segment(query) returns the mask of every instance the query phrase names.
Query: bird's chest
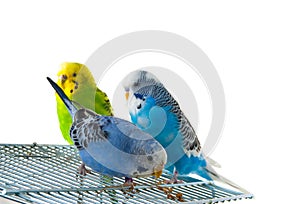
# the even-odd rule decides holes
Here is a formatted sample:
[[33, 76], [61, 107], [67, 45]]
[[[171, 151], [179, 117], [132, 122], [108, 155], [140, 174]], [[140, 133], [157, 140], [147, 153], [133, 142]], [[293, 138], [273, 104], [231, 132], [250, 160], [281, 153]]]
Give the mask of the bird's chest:
[[137, 117], [137, 122], [139, 126], [143, 129], [148, 128], [150, 126], [150, 122], [149, 118], [141, 116], [139, 117]]
[[149, 117], [149, 112], [148, 110], [144, 110], [136, 114], [131, 114], [131, 119], [134, 124], [135, 124], [140, 128], [144, 130], [144, 129], [148, 129], [150, 126], [152, 121], [151, 120]]
[[167, 123], [164, 128], [155, 138], [164, 148], [171, 144], [171, 143], [175, 141], [175, 140], [178, 135], [178, 128], [175, 127], [174, 124], [171, 124]]
[[151, 135], [164, 147], [165, 147], [172, 143], [176, 138], [179, 134], [179, 124], [176, 116], [172, 113], [165, 111], [164, 114], [159, 114], [158, 116], [154, 116], [153, 114], [149, 117], [144, 116], [142, 117], [138, 117], [137, 120], [138, 126]]

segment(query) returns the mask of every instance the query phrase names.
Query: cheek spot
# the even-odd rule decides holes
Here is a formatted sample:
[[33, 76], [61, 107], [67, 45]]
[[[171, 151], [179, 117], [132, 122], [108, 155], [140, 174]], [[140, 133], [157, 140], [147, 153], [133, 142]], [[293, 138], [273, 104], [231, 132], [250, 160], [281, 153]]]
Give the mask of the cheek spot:
[[153, 161], [153, 157], [151, 156], [147, 156], [147, 158], [149, 161]]
[[77, 81], [74, 80], [72, 81], [75, 85], [75, 87], [73, 88], [78, 89], [79, 83]]

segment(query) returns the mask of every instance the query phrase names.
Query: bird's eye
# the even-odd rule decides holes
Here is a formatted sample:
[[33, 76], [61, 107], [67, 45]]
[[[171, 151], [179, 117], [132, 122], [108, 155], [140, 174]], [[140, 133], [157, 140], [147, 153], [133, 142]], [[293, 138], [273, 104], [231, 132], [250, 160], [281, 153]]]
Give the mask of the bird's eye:
[[142, 100], [145, 101], [145, 97], [143, 97]]
[[73, 73], [73, 77], [76, 77], [78, 75], [75, 73]]
[[141, 108], [141, 104], [140, 103], [137, 107], [137, 109], [140, 109]]

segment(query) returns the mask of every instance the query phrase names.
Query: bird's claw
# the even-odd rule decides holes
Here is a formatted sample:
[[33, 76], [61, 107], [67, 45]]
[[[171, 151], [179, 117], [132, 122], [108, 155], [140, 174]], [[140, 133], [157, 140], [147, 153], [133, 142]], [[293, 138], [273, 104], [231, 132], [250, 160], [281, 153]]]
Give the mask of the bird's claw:
[[81, 176], [85, 176], [89, 173], [91, 173], [91, 171], [87, 169], [86, 168], [84, 163], [83, 163], [79, 166], [78, 170], [78, 174], [83, 175]]
[[182, 180], [178, 180], [178, 172], [175, 170], [173, 174], [173, 177], [169, 180], [165, 180], [164, 183], [167, 184], [173, 184], [184, 183], [184, 181]]
[[131, 178], [127, 178], [126, 176], [125, 181], [123, 185], [124, 187], [128, 187], [130, 188], [122, 189], [122, 190], [124, 194], [128, 194], [131, 196], [133, 195], [131, 194], [138, 193], [138, 190], [133, 187], [137, 184], [135, 184], [133, 183], [133, 179]]
[[173, 178], [169, 180], [165, 180], [164, 183], [165, 184], [177, 184], [184, 183], [184, 181], [182, 180], [178, 180], [177, 178], [175, 179]]
[[128, 177], [125, 177], [125, 180], [124, 185], [128, 185], [126, 186], [131, 185], [133, 184], [133, 179]]

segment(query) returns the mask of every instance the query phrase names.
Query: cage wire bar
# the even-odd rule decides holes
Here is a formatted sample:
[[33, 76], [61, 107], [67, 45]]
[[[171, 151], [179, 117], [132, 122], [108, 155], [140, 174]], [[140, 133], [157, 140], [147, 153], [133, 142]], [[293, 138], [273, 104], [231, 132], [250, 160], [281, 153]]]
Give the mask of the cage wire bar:
[[134, 179], [135, 186], [133, 188], [129, 186], [124, 186], [124, 179], [114, 177], [112, 180], [105, 176], [92, 171], [85, 176], [79, 175], [77, 170], [81, 162], [76, 149], [74, 146], [60, 145], [40, 145], [35, 143], [31, 145], [13, 144], [0, 144], [0, 197], [21, 203], [74, 203], [78, 204], [95, 203], [133, 203], [137, 204], [148, 203], [213, 203], [253, 198], [252, 194], [245, 192], [240, 192], [236, 189], [232, 189], [209, 182], [199, 180], [189, 177], [181, 177], [184, 183], [174, 184], [164, 184], [163, 181], [169, 179], [173, 176], [164, 171], [161, 177], [157, 179], [151, 178], [142, 178]]

